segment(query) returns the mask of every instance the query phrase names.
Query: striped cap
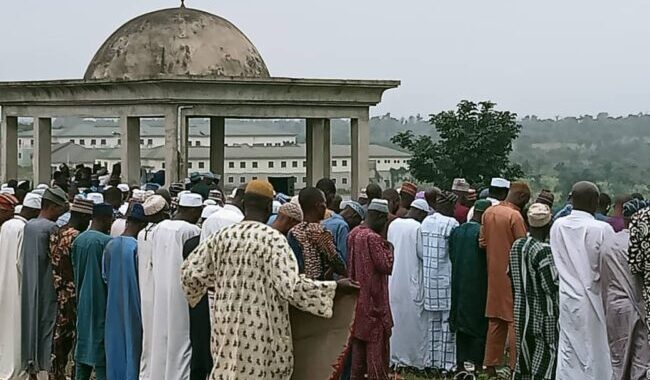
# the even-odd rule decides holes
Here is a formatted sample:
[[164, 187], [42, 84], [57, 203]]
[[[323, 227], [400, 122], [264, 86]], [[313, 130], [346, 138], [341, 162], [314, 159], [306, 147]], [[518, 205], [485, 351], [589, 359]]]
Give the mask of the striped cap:
[[92, 200], [76, 198], [70, 206], [70, 210], [71, 212], [75, 212], [83, 214], [92, 215], [93, 211], [94, 202]]
[[10, 211], [14, 210], [16, 205], [19, 203], [18, 199], [14, 196], [10, 194], [0, 194], [0, 210], [5, 210]]

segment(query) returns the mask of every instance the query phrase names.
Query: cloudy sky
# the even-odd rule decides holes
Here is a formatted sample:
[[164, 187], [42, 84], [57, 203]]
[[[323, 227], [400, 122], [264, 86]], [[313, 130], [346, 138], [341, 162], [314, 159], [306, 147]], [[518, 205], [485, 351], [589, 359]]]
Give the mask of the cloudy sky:
[[[187, 0], [187, 4], [225, 17], [239, 27], [256, 45], [274, 76], [327, 78], [400, 79], [403, 86], [386, 93], [382, 103], [372, 114], [390, 112], [395, 115], [426, 114], [452, 108], [460, 99], [491, 100], [521, 115], [534, 114], [545, 117], [590, 114], [605, 111], [617, 116], [650, 111], [650, 51], [648, 47], [650, 2], [639, 0], [613, 1], [594, 0], [548, 1], [496, 0], [334, 0], [322, 1], [288, 0]], [[142, 13], [179, 4], [177, 0], [6, 0], [0, 7], [0, 81], [17, 80], [80, 78], [99, 45], [121, 24]]]

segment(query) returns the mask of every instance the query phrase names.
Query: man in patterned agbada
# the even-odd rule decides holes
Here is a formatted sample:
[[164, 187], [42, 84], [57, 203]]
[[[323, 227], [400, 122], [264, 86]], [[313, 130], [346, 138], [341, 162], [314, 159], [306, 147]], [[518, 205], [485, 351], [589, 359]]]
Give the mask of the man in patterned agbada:
[[[293, 369], [293, 351], [289, 313], [289, 305], [325, 318], [331, 318], [337, 283], [314, 281], [300, 275], [295, 257], [284, 236], [265, 224], [272, 211], [273, 187], [267, 181], [255, 180], [249, 183], [245, 191], [243, 205], [245, 217], [241, 223], [226, 227], [200, 244], [182, 265], [181, 280], [187, 299], [192, 306], [198, 303], [209, 287], [215, 288], [215, 300], [211, 311], [214, 319], [211, 345], [214, 366], [209, 379], [290, 379]], [[349, 285], [349, 280], [341, 280], [341, 286]]]

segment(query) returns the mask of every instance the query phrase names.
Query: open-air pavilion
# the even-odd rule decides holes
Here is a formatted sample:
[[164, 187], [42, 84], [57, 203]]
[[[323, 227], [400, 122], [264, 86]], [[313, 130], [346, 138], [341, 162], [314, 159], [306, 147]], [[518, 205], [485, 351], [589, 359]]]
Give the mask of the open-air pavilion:
[[264, 118], [306, 119], [307, 184], [330, 174], [330, 119], [349, 119], [351, 135], [351, 187], [353, 196], [368, 183], [369, 107], [379, 104], [384, 91], [399, 86], [400, 81], [378, 80], [300, 79], [272, 77], [257, 49], [243, 33], [227, 20], [212, 14], [182, 6], [145, 14], [126, 23], [108, 38], [91, 61], [83, 79], [50, 81], [0, 82], [1, 132], [0, 176], [3, 181], [17, 176], [17, 137], [19, 117], [32, 117], [34, 121], [34, 153], [33, 160], [34, 182], [49, 183], [51, 170], [51, 134], [52, 118], [71, 116], [120, 119], [122, 179], [132, 185], [140, 181], [140, 118], [165, 118], [165, 173], [167, 185], [185, 177], [188, 159], [188, 124], [190, 118], [210, 118], [210, 170], [223, 176], [225, 120], [229, 118], [259, 119]]

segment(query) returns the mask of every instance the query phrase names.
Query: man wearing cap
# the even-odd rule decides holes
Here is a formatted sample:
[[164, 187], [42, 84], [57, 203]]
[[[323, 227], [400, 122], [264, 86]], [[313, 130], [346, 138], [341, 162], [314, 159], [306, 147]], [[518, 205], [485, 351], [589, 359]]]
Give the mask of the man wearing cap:
[[[465, 205], [466, 199], [470, 192], [470, 186], [468, 182], [463, 178], [454, 178], [451, 191], [459, 197], [454, 207], [454, 218], [461, 224], [467, 222], [467, 215], [471, 206], [469, 207]], [[474, 193], [474, 200], [475, 198], [475, 191]]]
[[271, 226], [273, 228], [279, 231], [282, 235], [286, 236], [293, 227], [303, 221], [303, 214], [299, 204], [288, 202], [281, 206], [278, 212], [278, 216]]
[[[387, 200], [389, 205], [389, 211], [388, 220], [386, 225], [386, 231], [393, 220], [397, 218], [396, 214], [399, 209], [400, 205], [400, 196], [396, 189], [385, 189], [382, 194], [382, 199]], [[385, 231], [382, 235], [385, 237], [387, 232]]]
[[630, 234], [629, 230], [632, 216], [639, 210], [648, 206], [644, 201], [634, 199], [626, 202], [622, 208], [622, 212], [626, 228], [614, 235], [604, 252], [602, 262], [603, 300], [607, 325], [607, 332], [613, 370], [613, 379], [621, 380], [626, 379], [642, 379], [646, 378], [650, 364], [650, 347], [648, 336], [650, 332], [645, 321], [646, 315], [642, 293], [642, 278], [632, 273], [628, 264], [630, 243]]
[[513, 308], [512, 287], [507, 272], [510, 251], [515, 240], [525, 237], [527, 232], [521, 211], [530, 199], [530, 191], [528, 185], [522, 182], [514, 182], [511, 187], [506, 200], [489, 208], [483, 215], [480, 242], [482, 246], [486, 248], [488, 275], [488, 289], [486, 309], [486, 315], [489, 319], [484, 365], [488, 367], [488, 374], [493, 377], [496, 372], [496, 367], [503, 364], [505, 344], [507, 338], [510, 353], [509, 360], [509, 369], [514, 370], [516, 357], [515, 348], [515, 334], [513, 320]]
[[152, 340], [151, 378], [164, 380], [186, 379], [190, 376], [191, 354], [191, 349], [188, 305], [179, 281], [169, 281], [177, 278], [183, 261], [183, 246], [190, 238], [200, 235], [201, 231], [196, 225], [201, 215], [203, 204], [203, 199], [200, 194], [190, 193], [181, 193], [179, 200], [179, 209], [173, 219], [163, 221], [159, 223], [153, 235], [152, 244], [152, 261], [154, 290], [153, 309]]
[[396, 214], [397, 217], [405, 217], [411, 205], [415, 198], [417, 191], [417, 186], [410, 182], [404, 182], [401, 187], [399, 195], [400, 195], [400, 206]]
[[[593, 215], [598, 208], [599, 190], [595, 184], [588, 182], [577, 182], [571, 190], [573, 209], [570, 215], [556, 220], [552, 225], [550, 237], [551, 248], [559, 279], [559, 303], [560, 307], [559, 324], [560, 330], [556, 379], [612, 379], [612, 367], [607, 338], [606, 320], [601, 296], [603, 287], [601, 272], [601, 262], [607, 243], [613, 239], [614, 233], [609, 224], [595, 220]], [[586, 365], [576, 365], [576, 363], [589, 363]]]
[[[498, 205], [500, 202], [505, 200], [508, 194], [510, 186], [510, 181], [502, 178], [492, 178], [490, 185], [488, 189], [488, 195], [485, 199], [489, 200], [492, 204], [494, 206]], [[472, 218], [473, 212], [473, 208], [471, 208], [467, 216], [468, 220]]]
[[314, 187], [307, 187], [299, 192], [299, 200], [303, 215], [303, 222], [297, 225], [291, 229], [287, 238], [296, 256], [299, 266], [300, 273], [304, 273], [309, 278], [317, 280], [333, 279], [333, 274], [346, 275], [345, 263], [337, 251], [332, 234], [320, 225], [327, 209], [325, 196], [322, 191]]
[[322, 221], [321, 223], [324, 228], [331, 233], [334, 240], [337, 252], [344, 262], [347, 260], [347, 240], [349, 232], [356, 227], [361, 224], [365, 217], [366, 212], [362, 205], [354, 201], [350, 201], [346, 203], [345, 208], [338, 214], [332, 212], [330, 217]]
[[51, 367], [51, 361], [53, 334], [56, 316], [56, 303], [57, 297], [53, 280], [53, 270], [49, 256], [49, 241], [51, 233], [57, 228], [55, 222], [68, 208], [67, 196], [62, 189], [55, 187], [44, 191], [41, 202], [41, 209], [38, 217], [27, 222], [24, 227], [22, 253], [21, 309], [22, 313], [21, 335], [22, 367], [30, 375], [36, 375], [42, 371], [49, 371]]
[[242, 202], [245, 189], [245, 185], [242, 185], [235, 189], [234, 196], [231, 202], [223, 206], [223, 208], [213, 214], [204, 221], [201, 228], [201, 241], [206, 240], [209, 236], [218, 231], [222, 228], [242, 221], [244, 217], [242, 210]]
[[30, 220], [38, 216], [41, 206], [41, 196], [29, 192], [25, 198], [22, 208], [14, 218], [3, 223], [0, 229], [0, 306], [0, 327], [0, 347], [2, 347], [0, 358], [0, 379], [25, 379], [26, 375], [21, 367], [21, 303], [20, 278], [22, 262], [20, 254], [22, 249], [24, 226]]
[[456, 359], [454, 335], [450, 331], [448, 322], [451, 305], [451, 263], [449, 258], [448, 241], [452, 231], [460, 225], [453, 217], [456, 194], [442, 191], [436, 198], [435, 211], [422, 221], [421, 230], [423, 245], [423, 271], [424, 309], [430, 316], [431, 324], [427, 334], [429, 353], [429, 367], [450, 371], [456, 364]]
[[424, 370], [429, 364], [431, 355], [426, 332], [430, 329], [431, 321], [428, 314], [423, 311], [422, 248], [421, 222], [426, 218], [430, 210], [428, 203], [423, 198], [413, 201], [405, 218], [395, 219], [388, 229], [388, 241], [393, 245], [395, 258], [392, 274], [389, 278], [389, 296], [394, 326], [390, 340], [390, 363], [397, 367], [412, 367]]
[[153, 328], [153, 322], [154, 282], [152, 258], [153, 254], [153, 243], [154, 233], [159, 223], [169, 218], [169, 205], [163, 197], [159, 195], [150, 195], [144, 200], [143, 207], [144, 213], [148, 221], [147, 225], [138, 235], [138, 275], [141, 303], [142, 325], [142, 348], [140, 368], [140, 378], [143, 380], [154, 380], [151, 376], [151, 371]]
[[352, 356], [351, 379], [388, 379], [389, 356], [388, 347], [393, 324], [388, 293], [388, 278], [392, 272], [393, 260], [393, 247], [381, 235], [385, 228], [388, 214], [388, 202], [380, 199], [373, 199], [369, 205], [366, 223], [352, 230], [348, 238], [349, 255], [348, 264], [350, 279], [359, 283], [360, 287], [359, 297], [357, 301], [354, 322], [352, 328]]
[[552, 219], [552, 213], [549, 205], [538, 203], [530, 205], [527, 214], [530, 231], [529, 236], [516, 240], [511, 250], [509, 271], [512, 282], [517, 350], [515, 379], [555, 379], [558, 335], [557, 321], [559, 317], [558, 290], [558, 278], [550, 246], [547, 242]]
[[449, 240], [449, 254], [452, 267], [451, 284], [451, 306], [449, 322], [450, 328], [456, 335], [456, 353], [458, 369], [463, 369], [465, 362], [473, 363], [476, 368], [482, 369], [485, 352], [485, 348], [488, 320], [485, 316], [487, 291], [487, 268], [485, 250], [479, 246], [479, 237], [482, 214], [492, 205], [490, 201], [484, 199], [476, 202], [473, 218], [452, 231]]
[[87, 230], [92, 216], [93, 206], [92, 200], [76, 199], [70, 206], [70, 217], [68, 222], [50, 236], [50, 256], [53, 272], [54, 285], [57, 296], [57, 313], [53, 344], [52, 367], [50, 374], [51, 380], [66, 380], [66, 371], [69, 360], [69, 355], [74, 345], [75, 340], [76, 310], [76, 296], [74, 280], [74, 273], [71, 255], [72, 244], [80, 233]]
[[0, 226], [7, 221], [12, 219], [14, 216], [15, 206], [19, 204], [17, 198], [10, 194], [0, 194]]
[[[295, 256], [281, 233], [266, 225], [270, 213], [273, 196], [273, 187], [267, 181], [255, 180], [249, 183], [246, 189], [243, 202], [245, 220], [241, 223], [229, 226], [205, 240], [198, 247], [184, 262], [181, 271], [181, 280], [185, 294], [191, 306], [196, 305], [211, 287], [215, 289], [215, 300], [212, 310], [214, 321], [212, 328], [212, 355], [215, 361], [210, 379], [233, 379], [237, 378], [266, 379], [291, 379], [294, 361], [289, 314], [289, 304], [309, 313], [328, 318], [332, 316], [333, 300], [337, 287], [336, 282], [318, 282], [299, 275]], [[349, 285], [349, 280], [340, 280], [341, 285], [346, 281]]]
[[97, 380], [106, 380], [105, 331], [106, 305], [106, 289], [102, 274], [102, 262], [104, 250], [111, 238], [109, 234], [113, 219], [113, 207], [105, 202], [100, 204], [94, 204], [90, 229], [81, 233], [73, 242], [71, 251], [77, 295], [77, 313], [75, 358], [76, 364], [76, 380], [88, 380], [94, 370]]
[[136, 203], [128, 210], [126, 228], [122, 236], [112, 238], [106, 246], [103, 257], [102, 274], [107, 286], [106, 321], [105, 336], [107, 380], [137, 380], [139, 376], [142, 340], [142, 324], [140, 306], [140, 298], [137, 271], [137, 237], [139, 233], [147, 224], [142, 204]]

